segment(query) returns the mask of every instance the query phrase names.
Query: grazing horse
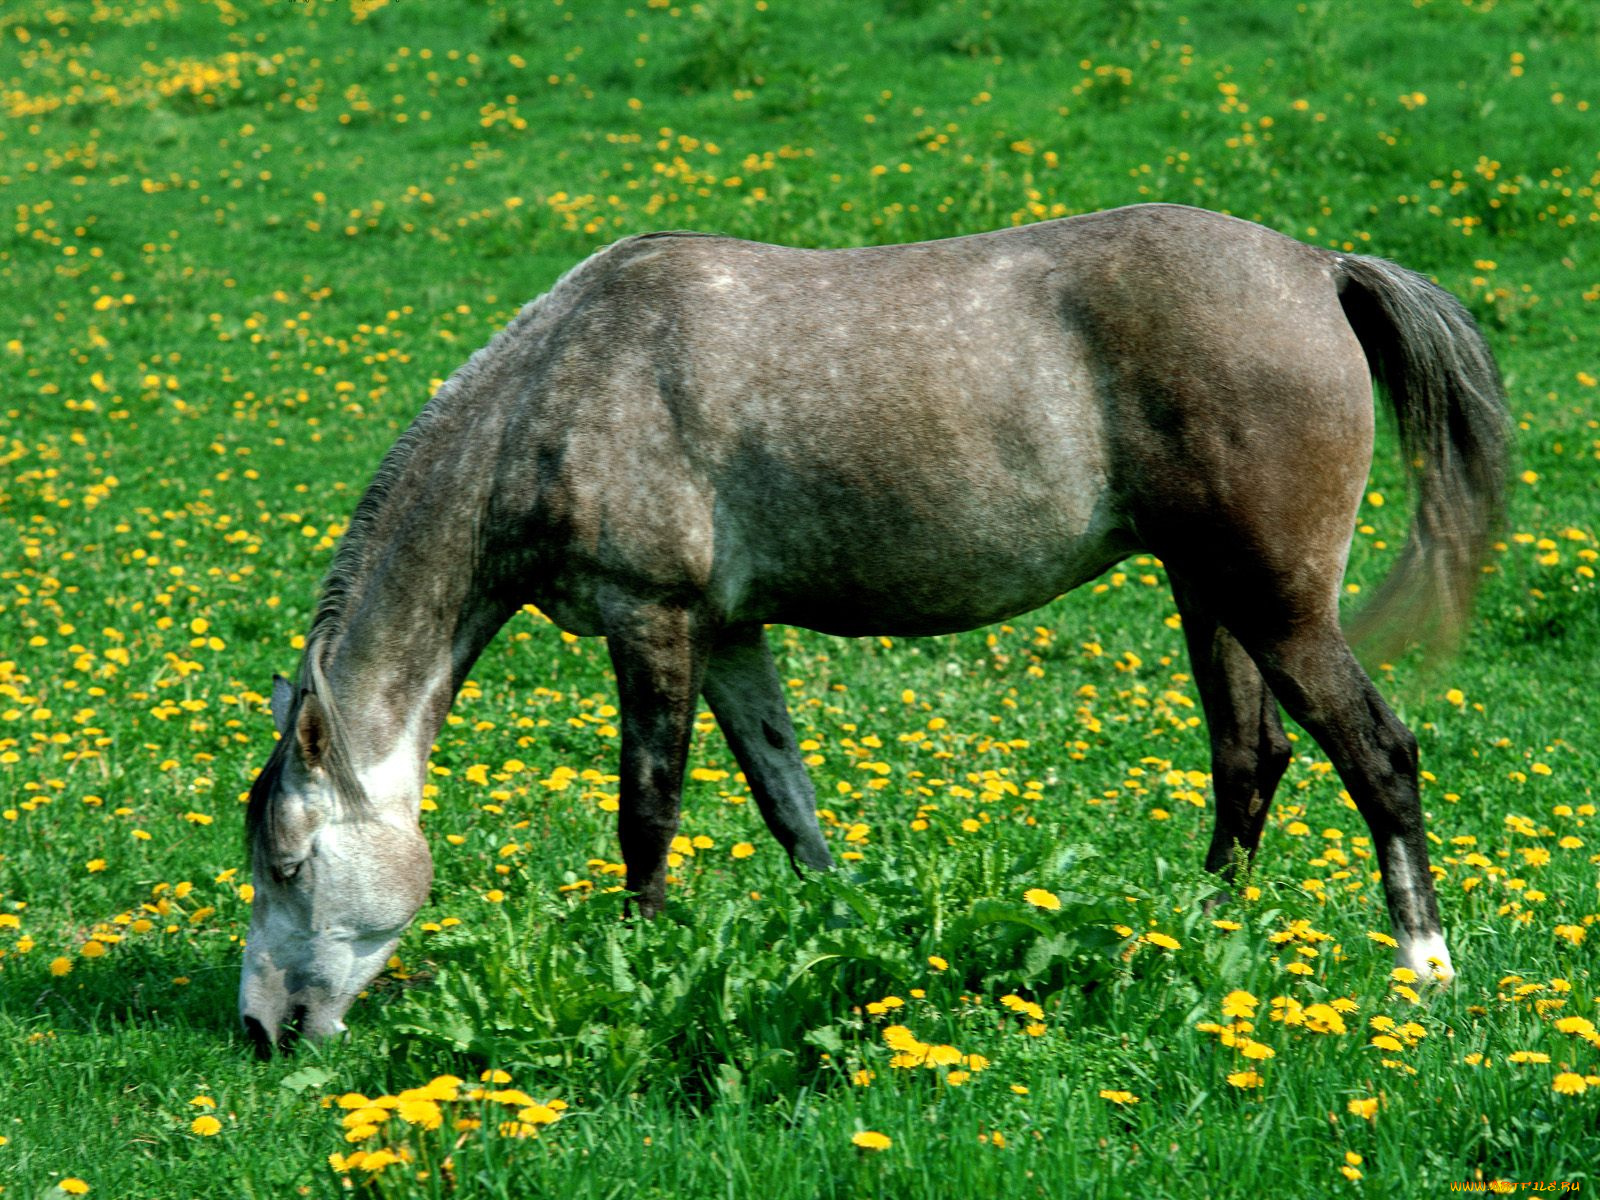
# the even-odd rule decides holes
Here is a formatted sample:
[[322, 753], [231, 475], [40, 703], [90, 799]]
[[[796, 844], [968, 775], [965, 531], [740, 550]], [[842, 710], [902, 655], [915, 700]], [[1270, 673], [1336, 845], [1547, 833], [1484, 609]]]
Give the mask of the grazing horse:
[[1504, 500], [1510, 428], [1498, 372], [1481, 334], [1461, 304], [1419, 275], [1384, 261], [1311, 247], [1251, 223], [1186, 207], [1153, 204], [923, 244], [817, 251], [691, 234], [651, 234], [620, 241], [573, 268], [448, 380], [385, 457], [332, 561], [294, 686], [278, 679], [271, 706], [281, 738], [251, 790], [248, 826], [256, 892], [240, 990], [240, 1016], [260, 1052], [340, 1031], [351, 1000], [381, 969], [430, 888], [431, 859], [417, 822], [428, 754], [453, 698], [483, 646], [522, 604], [533, 602], [567, 632], [606, 637], [620, 692], [620, 838], [633, 904], [647, 917], [661, 910], [691, 727], [704, 695], [743, 771], [765, 822], [799, 868], [832, 865], [762, 624], [790, 623], [837, 635], [931, 635], [971, 629], [1033, 610], [1140, 550], [1160, 556], [1170, 577], [1209, 728], [1217, 815], [1206, 866], [1225, 873], [1254, 853], [1289, 752], [1280, 703], [1329, 756], [1372, 833], [1401, 965], [1442, 980], [1454, 972], [1439, 920], [1418, 793], [1416, 743], [1353, 657], [1339, 623], [1338, 595], [1374, 442], [1373, 377], [1390, 398], [1416, 494], [1415, 524], [1394, 572], [1364, 616], [1371, 632], [1444, 642], [1460, 629]]

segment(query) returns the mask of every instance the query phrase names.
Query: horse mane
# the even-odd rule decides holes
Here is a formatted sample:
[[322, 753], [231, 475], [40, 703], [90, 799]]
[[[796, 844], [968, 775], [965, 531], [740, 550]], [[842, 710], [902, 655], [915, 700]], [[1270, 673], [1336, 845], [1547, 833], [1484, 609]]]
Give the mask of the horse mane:
[[325, 673], [331, 651], [346, 627], [347, 616], [357, 602], [369, 563], [372, 535], [411, 462], [451, 401], [483, 370], [482, 358], [501, 339], [495, 338], [448, 379], [387, 452], [356, 507], [324, 577], [299, 665], [286, 728], [251, 787], [246, 819], [247, 841], [253, 855], [269, 851], [276, 838], [279, 787], [303, 695], [316, 694], [323, 713], [325, 739], [320, 762], [333, 786], [337, 817], [359, 819], [371, 816], [373, 809], [350, 756], [348, 730]]
[[[333, 784], [337, 817], [371, 817], [373, 808], [350, 757], [348, 731], [325, 676], [328, 658], [346, 627], [346, 619], [359, 600], [371, 558], [371, 541], [389, 504], [418, 451], [460, 396], [472, 390], [510, 346], [525, 336], [567, 281], [581, 276], [590, 259], [575, 266], [558, 279], [543, 296], [525, 305], [506, 326], [450, 375], [387, 452], [356, 507], [324, 577], [305, 644], [285, 728], [293, 731], [303, 695], [315, 693], [324, 712], [326, 738], [320, 762]], [[250, 788], [246, 820], [247, 842], [253, 854], [268, 853], [276, 838], [279, 785], [294, 734], [287, 732], [282, 735]]]
[[305, 643], [284, 730], [259, 775], [252, 784], [246, 818], [247, 841], [254, 855], [269, 850], [276, 839], [279, 786], [304, 694], [316, 694], [323, 713], [325, 738], [320, 763], [332, 782], [337, 816], [361, 818], [371, 815], [372, 805], [350, 759], [348, 731], [325, 674], [328, 656], [342, 632], [366, 571], [370, 538], [407, 465], [438, 418], [440, 402], [465, 368], [438, 391], [386, 454], [356, 508], [325, 575]]

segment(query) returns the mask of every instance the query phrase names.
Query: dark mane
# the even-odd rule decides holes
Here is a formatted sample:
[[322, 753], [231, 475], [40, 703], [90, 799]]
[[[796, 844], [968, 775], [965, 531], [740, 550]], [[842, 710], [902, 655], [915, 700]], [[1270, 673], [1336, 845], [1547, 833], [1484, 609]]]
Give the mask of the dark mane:
[[251, 784], [246, 819], [246, 834], [247, 848], [258, 871], [263, 864], [258, 857], [267, 855], [275, 838], [275, 799], [288, 747], [288, 738], [281, 738], [274, 747], [266, 763]]
[[385, 455], [355, 509], [325, 575], [306, 639], [284, 733], [250, 789], [246, 820], [247, 842], [253, 854], [269, 853], [276, 839], [277, 795], [302, 699], [307, 692], [317, 695], [325, 717], [326, 737], [320, 765], [332, 780], [339, 816], [361, 818], [371, 814], [371, 805], [350, 757], [348, 731], [325, 675], [330, 656], [345, 629], [347, 616], [359, 601], [372, 558], [374, 533], [417, 453], [458, 398], [473, 389], [507, 344], [520, 336], [541, 308], [544, 298], [529, 304], [503, 329], [448, 378]]

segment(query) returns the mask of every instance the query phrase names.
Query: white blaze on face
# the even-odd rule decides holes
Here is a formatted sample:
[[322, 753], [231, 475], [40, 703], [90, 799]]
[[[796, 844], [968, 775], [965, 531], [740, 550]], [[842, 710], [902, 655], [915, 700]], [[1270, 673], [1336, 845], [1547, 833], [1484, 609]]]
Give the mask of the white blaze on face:
[[357, 817], [341, 812], [323, 773], [297, 759], [286, 764], [274, 800], [278, 818], [273, 845], [262, 848], [240, 990], [240, 1015], [262, 1053], [279, 1043], [289, 1025], [301, 1036], [324, 1037], [344, 1032], [343, 1018], [353, 1000], [385, 967], [403, 931], [427, 896], [432, 874], [431, 859], [416, 822], [423, 773], [417, 740], [413, 737], [358, 772], [375, 810]]
[[240, 1016], [257, 1021], [270, 1042], [277, 1039], [286, 1021], [297, 1020], [299, 1034], [314, 1038], [343, 1032], [343, 1016], [357, 995], [384, 969], [404, 929], [426, 897], [431, 878], [431, 860], [416, 827], [379, 818], [364, 821], [325, 823], [312, 837], [308, 855], [290, 879], [268, 879], [258, 886], [240, 989]]

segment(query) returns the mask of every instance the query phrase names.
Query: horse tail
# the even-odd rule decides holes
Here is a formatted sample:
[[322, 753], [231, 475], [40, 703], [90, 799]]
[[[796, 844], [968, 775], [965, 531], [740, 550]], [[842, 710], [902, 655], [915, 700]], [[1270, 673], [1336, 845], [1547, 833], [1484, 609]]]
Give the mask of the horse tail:
[[1457, 298], [1418, 274], [1376, 257], [1340, 256], [1337, 269], [1342, 308], [1366, 354], [1372, 374], [1391, 405], [1415, 499], [1415, 511], [1409, 537], [1397, 563], [1374, 596], [1348, 624], [1349, 638], [1369, 655], [1388, 659], [1412, 643], [1445, 653], [1454, 647], [1467, 621], [1484, 562], [1504, 518], [1510, 461], [1511, 422], [1500, 374], [1481, 329]]

